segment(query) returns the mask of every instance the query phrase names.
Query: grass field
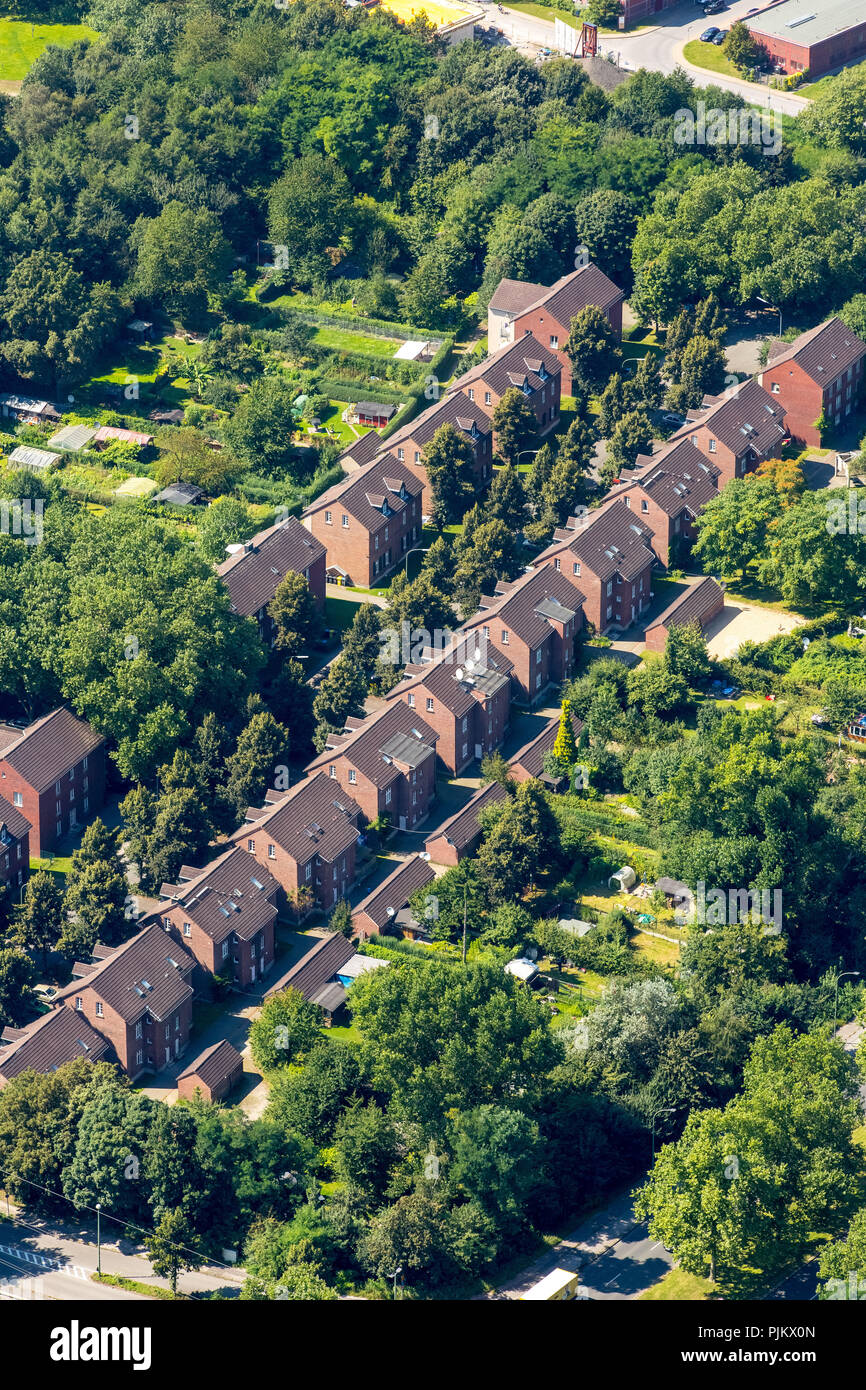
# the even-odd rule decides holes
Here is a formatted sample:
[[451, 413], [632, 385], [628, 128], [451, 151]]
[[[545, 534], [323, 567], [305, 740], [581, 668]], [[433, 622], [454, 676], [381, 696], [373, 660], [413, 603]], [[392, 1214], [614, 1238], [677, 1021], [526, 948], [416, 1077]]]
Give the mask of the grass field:
[[349, 352], [379, 356], [392, 356], [401, 343], [401, 339], [362, 333], [329, 325], [323, 325], [316, 330], [313, 341], [320, 346], [336, 351]]
[[709, 1280], [689, 1274], [679, 1268], [675, 1268], [667, 1273], [656, 1285], [639, 1295], [639, 1299], [650, 1301], [702, 1301], [712, 1296], [715, 1289], [714, 1284]]
[[737, 69], [724, 54], [720, 48], [711, 43], [705, 43], [698, 40], [693, 40], [684, 45], [683, 56], [688, 62], [703, 69], [733, 77], [742, 78]]
[[66, 47], [81, 39], [94, 39], [98, 37], [95, 31], [84, 25], [64, 24], [48, 25], [34, 24], [21, 20], [7, 18], [0, 20], [0, 81], [20, 81], [48, 44]]

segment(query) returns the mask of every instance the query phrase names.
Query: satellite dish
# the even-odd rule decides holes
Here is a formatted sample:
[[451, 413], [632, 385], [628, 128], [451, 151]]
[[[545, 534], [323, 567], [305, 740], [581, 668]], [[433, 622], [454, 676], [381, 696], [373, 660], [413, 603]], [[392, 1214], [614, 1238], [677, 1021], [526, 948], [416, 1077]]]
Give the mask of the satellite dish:
[[481, 659], [481, 653], [480, 649], [476, 649], [473, 659], [474, 663], [480, 663]]
[[457, 680], [460, 681], [463, 679], [464, 672], [462, 667], [458, 667], [455, 674]]
[[467, 673], [472, 672], [475, 667], [475, 661], [471, 659], [467, 659], [466, 664], [466, 669]]

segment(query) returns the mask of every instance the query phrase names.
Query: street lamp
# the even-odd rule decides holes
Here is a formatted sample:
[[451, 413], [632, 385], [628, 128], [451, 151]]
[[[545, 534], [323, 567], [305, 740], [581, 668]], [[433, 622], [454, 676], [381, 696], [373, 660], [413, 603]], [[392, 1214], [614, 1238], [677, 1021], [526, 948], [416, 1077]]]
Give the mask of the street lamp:
[[839, 981], [843, 978], [850, 976], [860, 976], [860, 971], [848, 971], [837, 974], [835, 982], [834, 1003], [834, 1011], [833, 1034], [836, 1034], [838, 1003], [838, 997]]
[[393, 1279], [393, 1291], [392, 1296], [395, 1301], [396, 1299], [396, 1284], [397, 1278], [402, 1272], [403, 1266], [399, 1264], [393, 1272], [385, 1277]]
[[426, 553], [433, 547], [415, 547], [406, 552], [405, 561], [406, 559], [406, 575], [408, 579], [408, 559], [411, 554], [416, 553]]
[[657, 1118], [663, 1115], [675, 1113], [675, 1108], [667, 1108], [654, 1113], [652, 1117], [652, 1160], [654, 1165], [655, 1157], [655, 1126]]
[[97, 1202], [96, 1206], [97, 1220], [97, 1245], [98, 1249], [97, 1262], [97, 1274], [101, 1277], [101, 1226], [100, 1222], [101, 1204]]
[[768, 307], [779, 313], [779, 333], [780, 339], [782, 334], [782, 310], [760, 295], [755, 295], [759, 302], [763, 303]]

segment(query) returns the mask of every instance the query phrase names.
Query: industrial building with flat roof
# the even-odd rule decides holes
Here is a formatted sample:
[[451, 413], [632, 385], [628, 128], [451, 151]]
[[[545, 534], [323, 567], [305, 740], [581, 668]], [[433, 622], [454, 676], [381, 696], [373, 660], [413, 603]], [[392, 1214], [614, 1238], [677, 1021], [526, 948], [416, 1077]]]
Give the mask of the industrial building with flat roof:
[[863, 0], [783, 0], [744, 21], [756, 40], [787, 73], [805, 71], [814, 77], [866, 55], [866, 10]]

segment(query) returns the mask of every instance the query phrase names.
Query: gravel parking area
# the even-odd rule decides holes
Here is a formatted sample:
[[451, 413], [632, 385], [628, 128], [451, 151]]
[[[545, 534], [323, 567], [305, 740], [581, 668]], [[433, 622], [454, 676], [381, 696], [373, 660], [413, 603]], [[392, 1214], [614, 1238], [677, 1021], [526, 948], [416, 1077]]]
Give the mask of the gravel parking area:
[[734, 655], [744, 641], [764, 642], [781, 633], [788, 633], [805, 623], [805, 619], [797, 615], [740, 601], [734, 602], [726, 601], [723, 611], [709, 625], [706, 632], [709, 655], [715, 659], [723, 659]]

